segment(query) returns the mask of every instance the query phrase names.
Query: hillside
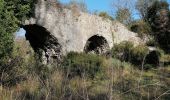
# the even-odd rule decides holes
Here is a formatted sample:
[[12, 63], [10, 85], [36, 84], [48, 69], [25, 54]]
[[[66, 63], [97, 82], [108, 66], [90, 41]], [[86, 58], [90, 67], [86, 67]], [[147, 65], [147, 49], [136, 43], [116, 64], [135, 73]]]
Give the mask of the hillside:
[[[54, 0], [40, 0], [34, 1], [30, 0], [26, 1], [18, 0], [0, 0], [0, 83], [0, 100], [170, 100], [170, 28], [170, 12], [168, 3], [165, 1], [145, 1], [147, 5], [143, 5], [142, 8], [146, 6], [147, 9], [141, 9], [138, 3], [143, 4], [139, 0], [136, 5], [139, 11], [147, 10], [140, 19], [132, 19], [129, 9], [125, 7], [118, 10], [116, 16], [109, 16], [106, 12], [94, 13], [89, 13], [82, 2], [73, 1], [68, 4], [62, 4], [58, 1]], [[13, 34], [19, 28], [23, 28], [26, 32], [25, 36], [17, 37]]]

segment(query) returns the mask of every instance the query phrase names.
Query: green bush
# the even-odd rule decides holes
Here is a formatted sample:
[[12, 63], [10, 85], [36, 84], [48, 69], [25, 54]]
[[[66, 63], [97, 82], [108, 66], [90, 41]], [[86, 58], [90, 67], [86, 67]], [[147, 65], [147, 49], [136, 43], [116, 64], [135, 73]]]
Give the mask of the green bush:
[[155, 40], [153, 39], [155, 38], [150, 38], [146, 43], [147, 46], [156, 46], [157, 44]]
[[116, 44], [112, 49], [112, 54], [113, 58], [116, 58], [121, 60], [122, 61], [130, 61], [130, 55], [131, 57], [130, 53], [132, 50], [133, 46], [134, 46], [132, 42], [124, 41], [119, 44]]
[[151, 28], [148, 23], [143, 21], [144, 20], [140, 20], [133, 22], [130, 26], [130, 30], [138, 34], [138, 37], [142, 38], [142, 39], [146, 37], [144, 36], [147, 36], [151, 34], [152, 33]]
[[149, 52], [149, 50], [147, 46], [143, 45], [139, 45], [139, 46], [134, 47], [131, 52], [131, 62], [134, 64], [139, 65], [143, 63], [141, 62], [143, 62], [145, 57], [146, 57]]
[[77, 76], [77, 75], [81, 77], [85, 76], [83, 75], [90, 77], [90, 78], [94, 78], [97, 74], [102, 72], [103, 71], [102, 69], [106, 66], [108, 65], [106, 64], [105, 63], [106, 59], [103, 57], [98, 55], [92, 54], [78, 53], [70, 52], [65, 58], [64, 62], [63, 60], [64, 71], [68, 73], [66, 74], [69, 75], [71, 77]]
[[121, 43], [114, 46], [112, 50], [112, 54], [114, 58], [120, 59], [122, 61], [131, 62], [133, 64], [138, 65], [142, 64], [142, 62], [144, 58], [148, 53], [149, 51], [147, 47], [148, 46], [142, 45], [141, 45], [134, 47], [133, 43], [126, 41], [122, 42]]

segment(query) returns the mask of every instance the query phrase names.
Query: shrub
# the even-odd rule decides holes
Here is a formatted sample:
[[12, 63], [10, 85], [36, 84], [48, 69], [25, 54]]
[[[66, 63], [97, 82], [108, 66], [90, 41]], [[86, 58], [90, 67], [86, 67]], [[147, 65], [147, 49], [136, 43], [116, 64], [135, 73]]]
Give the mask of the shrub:
[[32, 66], [34, 61], [33, 57], [33, 53], [26, 41], [22, 40], [24, 39], [16, 39], [14, 44], [13, 51], [11, 55], [11, 57], [9, 61], [0, 66], [0, 75], [1, 79], [0, 80], [0, 84], [4, 85], [5, 86], [11, 86], [16, 84], [23, 80], [26, 77], [24, 77], [28, 71], [28, 67]]
[[115, 45], [113, 49], [112, 48], [112, 53], [113, 57], [121, 60], [122, 61], [130, 62], [135, 65], [139, 65], [142, 64], [143, 61], [145, 56], [148, 54], [149, 50], [147, 46], [143, 45], [141, 45], [134, 47], [133, 43], [127, 41], [123, 41], [125, 42], [121, 42], [120, 44]]
[[142, 39], [146, 37], [144, 36], [150, 35], [152, 31], [151, 32], [151, 28], [148, 23], [143, 21], [144, 20], [141, 20], [133, 22], [131, 26], [130, 25], [130, 30], [138, 34], [138, 37], [142, 38]]
[[138, 65], [143, 64], [141, 63], [145, 60], [144, 59], [149, 52], [149, 50], [147, 46], [143, 45], [139, 45], [139, 46], [134, 47], [131, 52], [131, 62], [134, 64]]
[[115, 58], [117, 58], [121, 60], [122, 61], [130, 61], [130, 53], [132, 50], [133, 46], [134, 46], [132, 42], [124, 41], [119, 44], [116, 44], [112, 49], [112, 56]]
[[156, 40], [155, 42], [154, 38], [150, 38], [147, 42], [146, 40], [146, 45], [149, 46], [153, 46], [153, 47], [157, 45]]
[[104, 19], [114, 20], [111, 16], [106, 13], [108, 12], [100, 12], [99, 15], [101, 17]]
[[81, 77], [83, 77], [83, 75], [87, 76], [91, 78], [94, 78], [97, 74], [102, 72], [102, 69], [106, 66], [108, 65], [105, 62], [106, 59], [105, 58], [98, 55], [92, 54], [78, 53], [70, 52], [65, 58], [64, 63], [63, 61], [64, 71], [71, 77], [73, 77], [77, 75]]

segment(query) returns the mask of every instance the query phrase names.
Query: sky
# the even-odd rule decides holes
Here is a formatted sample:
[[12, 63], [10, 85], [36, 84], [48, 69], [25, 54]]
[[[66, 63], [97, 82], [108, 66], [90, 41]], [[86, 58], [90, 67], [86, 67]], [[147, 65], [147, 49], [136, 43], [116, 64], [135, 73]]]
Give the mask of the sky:
[[[77, 1], [83, 1], [87, 6], [88, 11], [93, 12], [97, 10], [98, 11], [104, 11], [109, 12], [111, 9], [111, 2], [114, 0], [74, 0]], [[62, 3], [68, 3], [72, 0], [58, 0]]]
[[[114, 10], [113, 6], [112, 8], [112, 4], [113, 2], [117, 2], [120, 0], [74, 0], [77, 1], [83, 1], [87, 6], [88, 11], [92, 13], [97, 11], [100, 12], [104, 11], [108, 13], [109, 15], [113, 16], [115, 11]], [[24, 36], [25, 32], [25, 30], [24, 29], [20, 29], [17, 33], [17, 36]], [[64, 3], [68, 3], [72, 0], [59, 0], [60, 2], [66, 4]], [[138, 12], [134, 11], [133, 10], [134, 15], [133, 13], [134, 16], [132, 16], [136, 19], [137, 19], [140, 17], [135, 14]], [[170, 0], [166, 0], [169, 2], [170, 4]], [[133, 3], [135, 3], [134, 1]]]

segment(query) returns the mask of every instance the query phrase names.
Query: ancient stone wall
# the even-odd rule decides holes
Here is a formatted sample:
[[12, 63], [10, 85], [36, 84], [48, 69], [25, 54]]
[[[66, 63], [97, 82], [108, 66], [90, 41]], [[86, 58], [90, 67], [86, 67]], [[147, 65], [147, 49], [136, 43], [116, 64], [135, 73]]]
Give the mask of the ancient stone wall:
[[[35, 8], [35, 17], [25, 21], [23, 25], [23, 27], [26, 31], [26, 37], [30, 42], [33, 46], [32, 47], [37, 50], [41, 49], [44, 52], [42, 53], [43, 57], [41, 58], [49, 59], [55, 55], [59, 55], [57, 54], [64, 55], [70, 51], [81, 52], [87, 52], [87, 48], [90, 48], [88, 52], [95, 51], [100, 52], [105, 51], [112, 48], [113, 47], [115, 43], [119, 43], [126, 40], [126, 41], [130, 41], [134, 42], [134, 44], [138, 45], [142, 41], [136, 36], [137, 34], [129, 31], [128, 29], [118, 22], [105, 19], [96, 15], [94, 15], [82, 12], [75, 8], [68, 9], [58, 5], [56, 3], [44, 0], [39, 0]], [[94, 36], [96, 36], [94, 41], [88, 41]], [[38, 28], [34, 26], [38, 26], [40, 28]], [[102, 41], [104, 42], [98, 42], [100, 41], [98, 40]], [[53, 45], [48, 45], [51, 43]], [[34, 46], [33, 44], [38, 44]], [[91, 46], [89, 47], [86, 46]]]

